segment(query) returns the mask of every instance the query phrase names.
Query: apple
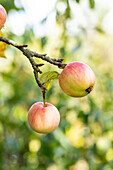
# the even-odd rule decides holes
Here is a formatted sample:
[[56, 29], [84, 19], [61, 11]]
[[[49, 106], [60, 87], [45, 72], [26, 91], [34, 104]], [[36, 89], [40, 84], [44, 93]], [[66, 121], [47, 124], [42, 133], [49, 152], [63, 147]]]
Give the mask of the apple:
[[0, 29], [3, 27], [7, 17], [7, 15], [6, 11], [2, 5], [0, 5]]
[[39, 133], [44, 133], [44, 134], [53, 132], [57, 127], [59, 124], [60, 120], [60, 116], [59, 112], [55, 106], [49, 103], [45, 103], [46, 105], [46, 106], [45, 108], [43, 102], [38, 102], [34, 104], [33, 104], [29, 110], [28, 115], [28, 123], [30, 127], [34, 130]]
[[68, 95], [74, 97], [81, 97], [85, 96], [91, 92], [93, 90], [95, 82], [95, 75], [91, 68], [87, 65], [81, 62], [74, 62], [67, 64], [59, 76], [59, 84], [62, 90]]

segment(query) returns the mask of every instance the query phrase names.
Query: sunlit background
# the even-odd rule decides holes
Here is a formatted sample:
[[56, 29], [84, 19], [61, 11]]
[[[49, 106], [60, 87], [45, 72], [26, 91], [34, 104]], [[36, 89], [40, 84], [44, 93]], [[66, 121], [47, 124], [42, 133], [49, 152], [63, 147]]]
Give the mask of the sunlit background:
[[[73, 98], [63, 93], [60, 88], [57, 80], [54, 81], [51, 90], [46, 95], [46, 101], [55, 105], [59, 110], [61, 117], [60, 125], [53, 133], [44, 135], [36, 133], [28, 126], [27, 119], [28, 110], [34, 102], [42, 101], [42, 96], [40, 88], [36, 84], [31, 65], [25, 56], [23, 56], [21, 52], [13, 47], [8, 46], [5, 52], [7, 59], [0, 58], [0, 170], [65, 170], [113, 170], [113, 21], [113, 1], [109, 0], [95, 0], [95, 6], [93, 7], [92, 0], [81, 0], [77, 3], [79, 0], [22, 0], [0, 0], [0, 4], [2, 4], [7, 11], [8, 16], [7, 21], [2, 31], [6, 37], [15, 41], [21, 44], [28, 44], [28, 48], [38, 52], [39, 53], [46, 53], [52, 58], [63, 58], [65, 63], [69, 63], [73, 61], [81, 61], [89, 65], [94, 70], [96, 77], [96, 82], [94, 90], [88, 96], [81, 98]], [[57, 67], [38, 59], [36, 61], [46, 64], [41, 68], [44, 73], [51, 70], [62, 72]]]
[[[65, 12], [67, 5], [65, 1], [59, 1], [57, 4], [57, 0], [48, 0], [50, 1], [45, 0], [41, 0], [40, 3], [36, 0], [31, 1], [29, 0], [15, 0], [15, 3], [16, 7], [20, 8], [24, 7], [25, 11], [21, 10], [20, 11], [16, 11], [15, 9], [10, 10], [7, 22], [7, 26], [10, 27], [11, 31], [17, 35], [22, 35], [24, 32], [27, 26], [30, 26], [33, 30], [35, 34], [36, 37], [40, 37], [42, 36], [54, 34], [59, 31], [56, 22], [56, 13], [55, 8], [62, 14]], [[113, 22], [111, 22], [111, 21], [113, 17], [113, 1], [109, 0], [95, 0], [96, 4], [95, 10], [91, 10], [88, 5], [88, 0], [81, 0], [80, 5], [74, 2], [74, 0], [70, 0], [69, 3], [71, 11], [72, 19], [67, 22], [66, 25], [69, 32], [72, 35], [79, 32], [79, 27], [83, 27], [87, 29], [95, 28], [99, 23], [102, 18], [103, 18], [101, 25], [102, 25], [103, 30], [107, 33], [112, 34], [113, 32]], [[43, 26], [42, 27], [42, 23], [45, 18], [47, 18], [47, 23]]]

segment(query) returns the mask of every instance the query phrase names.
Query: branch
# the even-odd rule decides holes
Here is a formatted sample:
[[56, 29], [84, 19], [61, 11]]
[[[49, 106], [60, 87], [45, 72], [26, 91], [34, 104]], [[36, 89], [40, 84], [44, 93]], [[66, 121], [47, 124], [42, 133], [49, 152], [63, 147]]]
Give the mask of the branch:
[[28, 46], [26, 45], [20, 45], [13, 41], [7, 38], [0, 36], [0, 41], [2, 41], [17, 48], [22, 51], [25, 56], [29, 54], [29, 55], [33, 57], [33, 56], [38, 58], [42, 58], [41, 59], [46, 61], [52, 64], [57, 66], [62, 69], [67, 65], [63, 63], [62, 64], [63, 59], [54, 59], [56, 58], [53, 59], [48, 56], [46, 55], [48, 54], [40, 54], [36, 52], [29, 49], [24, 48]]
[[2, 41], [8, 44], [18, 48], [19, 47], [27, 47], [27, 45], [20, 45], [13, 41], [4, 37], [0, 36], [0, 41]]
[[39, 68], [39, 67], [45, 65], [43, 64], [38, 64], [34, 61], [33, 57], [40, 58], [43, 60], [44, 60], [54, 65], [59, 66], [57, 67], [62, 69], [67, 65], [62, 63], [63, 59], [55, 59], [55, 58], [53, 59], [48, 56], [46, 55], [48, 54], [40, 54], [36, 52], [29, 49], [26, 49], [27, 45], [20, 45], [13, 41], [7, 38], [0, 36], [0, 41], [4, 42], [9, 45], [11, 45], [20, 50], [29, 60], [31, 64], [34, 71], [34, 75], [37, 83], [40, 88], [41, 88], [42, 92], [45, 92], [46, 90], [46, 89], [40, 81], [38, 77], [38, 71], [41, 75], [42, 71]]
[[62, 69], [67, 65], [63, 63], [62, 64], [63, 59], [53, 59], [48, 56], [46, 55], [48, 54], [38, 54], [37, 52], [33, 52], [32, 50], [34, 57], [41, 58], [41, 59], [46, 61], [54, 65], [59, 66], [57, 67]]

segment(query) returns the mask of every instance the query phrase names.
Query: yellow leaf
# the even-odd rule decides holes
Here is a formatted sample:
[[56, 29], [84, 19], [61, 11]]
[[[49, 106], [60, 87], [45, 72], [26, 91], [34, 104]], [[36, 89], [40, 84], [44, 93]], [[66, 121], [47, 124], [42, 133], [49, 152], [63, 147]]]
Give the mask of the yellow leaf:
[[[5, 53], [6, 45], [7, 44], [1, 41], [0, 42], [0, 57], [2, 58], [6, 58]], [[1, 31], [0, 29], [0, 36], [4, 37], [2, 36], [4, 36], [2, 32]]]

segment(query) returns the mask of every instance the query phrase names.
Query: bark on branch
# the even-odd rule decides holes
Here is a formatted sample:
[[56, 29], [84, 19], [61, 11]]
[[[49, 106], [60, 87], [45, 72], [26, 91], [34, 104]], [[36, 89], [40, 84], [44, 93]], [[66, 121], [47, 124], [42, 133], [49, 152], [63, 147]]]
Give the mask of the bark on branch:
[[11, 45], [20, 50], [23, 54], [24, 55], [28, 58], [32, 66], [34, 73], [35, 78], [37, 83], [40, 88], [41, 88], [42, 92], [45, 92], [46, 90], [46, 89], [40, 81], [38, 77], [38, 73], [42, 74], [41, 73], [43, 72], [39, 69], [39, 67], [45, 65], [41, 63], [41, 64], [36, 63], [33, 58], [34, 57], [36, 57], [46, 61], [50, 63], [51, 64], [55, 65], [62, 69], [67, 65], [63, 63], [62, 64], [63, 59], [57, 59], [55, 58], [53, 59], [48, 56], [46, 55], [48, 54], [40, 54], [36, 52], [26, 48], [29, 45], [21, 45], [5, 37], [0, 36], [0, 41], [7, 43], [5, 44]]

